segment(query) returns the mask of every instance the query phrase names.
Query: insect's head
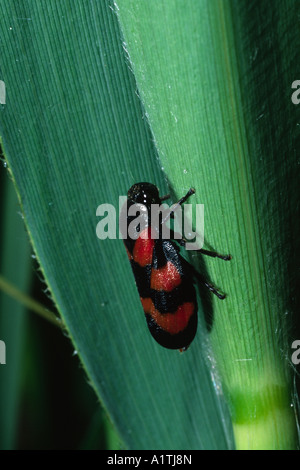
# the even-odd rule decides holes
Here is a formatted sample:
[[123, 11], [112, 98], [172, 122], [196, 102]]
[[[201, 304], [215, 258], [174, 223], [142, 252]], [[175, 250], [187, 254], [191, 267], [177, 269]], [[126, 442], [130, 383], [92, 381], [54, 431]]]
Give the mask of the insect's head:
[[135, 203], [142, 204], [148, 207], [152, 204], [160, 204], [160, 200], [158, 188], [154, 184], [148, 183], [143, 182], [139, 183], [133, 185], [129, 190], [127, 195], [129, 200]]

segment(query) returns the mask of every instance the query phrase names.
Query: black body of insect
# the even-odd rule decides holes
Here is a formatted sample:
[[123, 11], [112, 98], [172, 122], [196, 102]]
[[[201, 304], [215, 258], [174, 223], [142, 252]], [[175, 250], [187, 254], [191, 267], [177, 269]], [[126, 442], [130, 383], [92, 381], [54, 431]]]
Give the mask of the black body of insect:
[[[186, 350], [194, 338], [197, 328], [197, 302], [194, 284], [196, 278], [202, 283], [214, 294], [220, 299], [224, 299], [225, 295], [221, 293], [189, 264], [181, 255], [178, 244], [184, 247], [187, 243], [184, 238], [174, 240], [174, 233], [170, 228], [170, 239], [164, 239], [162, 235], [162, 227], [175, 211], [196, 191], [192, 188], [174, 205], [168, 217], [161, 217], [158, 226], [154, 227], [151, 221], [151, 205], [156, 204], [161, 205], [169, 196], [160, 197], [158, 188], [150, 183], [136, 183], [129, 189], [126, 209], [127, 214], [133, 204], [145, 209], [146, 223], [134, 239], [127, 237], [124, 241], [132, 268], [149, 329], [155, 340], [161, 345], [170, 349]], [[231, 255], [222, 255], [216, 252], [200, 249], [200, 253], [227, 261], [231, 259]], [[127, 229], [134, 220], [135, 216], [127, 216]], [[157, 237], [152, 237], [155, 232]]]

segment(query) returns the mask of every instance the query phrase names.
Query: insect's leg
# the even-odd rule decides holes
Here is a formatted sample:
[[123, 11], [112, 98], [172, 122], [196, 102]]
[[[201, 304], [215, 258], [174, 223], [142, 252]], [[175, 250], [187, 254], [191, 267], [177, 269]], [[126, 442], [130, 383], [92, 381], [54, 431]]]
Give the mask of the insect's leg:
[[203, 284], [204, 284], [206, 288], [207, 288], [215, 295], [221, 300], [225, 299], [226, 295], [219, 292], [215, 286], [210, 283], [200, 274], [194, 269], [193, 269], [195, 277]]
[[[194, 277], [209, 290], [220, 299], [222, 300], [226, 298], [226, 295], [222, 293], [220, 293], [216, 287], [212, 284], [206, 280], [206, 278], [197, 271], [192, 265], [188, 264], [190, 270], [191, 270]], [[185, 240], [183, 239], [179, 240], [176, 240], [180, 243], [181, 242], [185, 243]]]
[[[232, 258], [233, 257], [229, 254], [226, 255], [220, 254], [217, 252], [207, 250], [203, 249], [198, 250], [203, 254], [208, 256], [215, 257], [216, 257], [225, 261], [231, 260]], [[170, 238], [175, 239], [181, 246], [185, 247], [187, 242], [188, 241], [184, 238], [176, 239], [175, 236], [175, 232], [172, 230], [170, 230]]]
[[220, 254], [216, 252], [203, 249], [198, 250], [203, 254], [208, 256], [215, 257], [216, 257], [225, 261], [231, 260], [232, 258], [233, 257], [229, 254], [226, 255]]
[[[210, 251], [203, 249], [198, 250], [203, 254], [213, 257], [217, 257], [223, 260], [227, 261], [232, 259], [232, 257], [230, 254], [226, 255], [223, 255], [213, 251]], [[177, 238], [175, 237], [175, 233], [174, 231], [170, 229], [170, 238], [173, 239], [178, 242], [181, 246], [185, 247], [187, 242], [188, 241], [184, 238]]]
[[[194, 188], [190, 188], [186, 195], [182, 197], [179, 201], [172, 206], [170, 212], [169, 210], [165, 218], [161, 220], [161, 225], [165, 223], [169, 218], [174, 218], [174, 213], [191, 195], [195, 193], [195, 189]], [[164, 198], [166, 198], [165, 196]], [[163, 200], [162, 198], [161, 200]]]
[[163, 201], [169, 199], [171, 197], [170, 194], [168, 194], [166, 195], [161, 197], [160, 200], [161, 201]]
[[[204, 276], [199, 273], [193, 266], [189, 265], [190, 269], [192, 269], [193, 275], [207, 288], [215, 295], [221, 300], [225, 299], [226, 295], [219, 292], [215, 286], [207, 281]], [[170, 236], [172, 239], [177, 241], [181, 246], [185, 247], [187, 240], [183, 238], [175, 238], [175, 232], [172, 230], [170, 230]], [[211, 256], [214, 256], [219, 255], [222, 259], [227, 260], [231, 259], [231, 255], [220, 255], [217, 253], [213, 252], [209, 252], [207, 253], [212, 253]], [[202, 252], [202, 249], [198, 251]]]
[[179, 199], [179, 200], [176, 204], [175, 203], [171, 212], [173, 212], [180, 206], [185, 202], [186, 202], [189, 197], [196, 192], [194, 188], [190, 188], [186, 195]]

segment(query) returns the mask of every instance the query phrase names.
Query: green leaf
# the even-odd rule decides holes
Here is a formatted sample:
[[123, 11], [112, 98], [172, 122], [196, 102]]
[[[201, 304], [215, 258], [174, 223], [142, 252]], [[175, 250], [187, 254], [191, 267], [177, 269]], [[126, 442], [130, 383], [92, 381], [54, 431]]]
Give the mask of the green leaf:
[[299, 165], [299, 111], [291, 102], [291, 84], [298, 76], [297, 56], [299, 49], [299, 28], [298, 1], [236, 1], [210, 0], [194, 1], [138, 2], [131, 0], [117, 0], [116, 9], [123, 31], [128, 58], [136, 78], [139, 91], [155, 140], [163, 167], [177, 195], [181, 195], [186, 187], [195, 186], [197, 202], [205, 204], [205, 238], [216, 250], [233, 253], [232, 263], [218, 263], [212, 259], [207, 261], [209, 276], [229, 294], [225, 302], [213, 301], [213, 325], [211, 338], [217, 363], [230, 407], [238, 448], [295, 448], [298, 442], [293, 405], [292, 375], [289, 360], [291, 340], [288, 336], [293, 322], [292, 314], [298, 313], [299, 299], [296, 284], [299, 263], [294, 256], [294, 242], [299, 240], [299, 206], [297, 202]]
[[15, 2], [8, 0], [3, 6], [2, 23], [1, 73], [7, 89], [6, 104], [1, 108], [0, 132], [7, 161], [11, 170], [24, 214], [29, 234], [51, 293], [94, 389], [105, 406], [126, 446], [133, 449], [154, 449], [233, 448], [231, 427], [201, 311], [197, 338], [186, 353], [165, 350], [155, 343], [148, 332], [126, 253], [121, 240], [99, 240], [96, 236], [96, 209], [100, 204], [109, 203], [118, 208], [119, 196], [124, 195], [133, 183], [144, 180], [157, 184], [162, 193], [169, 191], [158, 157], [162, 153], [153, 139], [131, 70], [122, 47], [122, 35], [112, 2], [53, 1], [40, 3], [30, 0]]

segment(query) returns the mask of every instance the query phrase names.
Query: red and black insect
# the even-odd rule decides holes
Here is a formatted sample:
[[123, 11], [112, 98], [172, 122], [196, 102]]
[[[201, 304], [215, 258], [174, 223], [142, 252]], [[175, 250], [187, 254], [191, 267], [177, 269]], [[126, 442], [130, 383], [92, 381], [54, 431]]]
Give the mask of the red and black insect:
[[[145, 208], [146, 220], [143, 227], [137, 227], [137, 235], [135, 239], [128, 237], [124, 241], [132, 268], [149, 329], [155, 340], [161, 345], [167, 348], [185, 350], [193, 340], [197, 329], [197, 302], [194, 284], [196, 278], [200, 280], [206, 287], [220, 299], [224, 299], [225, 295], [218, 292], [216, 288], [205, 280], [180, 254], [180, 249], [178, 245], [185, 246], [186, 242], [183, 238], [174, 240], [174, 232], [170, 228], [170, 238], [165, 240], [162, 236], [162, 226], [167, 220], [161, 216], [158, 226], [154, 228], [151, 222], [151, 204], [161, 205], [162, 201], [168, 199], [169, 195], [160, 198], [158, 189], [155, 185], [148, 183], [137, 183], [130, 188], [127, 195], [127, 229], [136, 216], [129, 216], [128, 212], [131, 206], [137, 204]], [[231, 260], [231, 255], [221, 255], [215, 252], [201, 249], [201, 253], [226, 260]], [[196, 191], [192, 188], [178, 202], [173, 208], [170, 214], [174, 213], [175, 208], [180, 206]]]

